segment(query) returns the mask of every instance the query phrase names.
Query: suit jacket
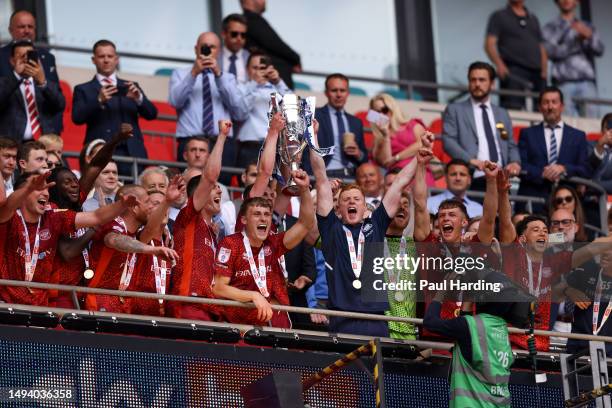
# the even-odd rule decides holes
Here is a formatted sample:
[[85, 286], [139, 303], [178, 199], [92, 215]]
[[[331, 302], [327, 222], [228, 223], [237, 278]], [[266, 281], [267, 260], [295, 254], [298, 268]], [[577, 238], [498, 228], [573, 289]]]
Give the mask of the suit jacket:
[[292, 77], [292, 68], [300, 64], [300, 56], [290, 46], [285, 43], [265, 19], [260, 15], [244, 9], [243, 13], [247, 20], [247, 37], [246, 48], [251, 49], [255, 47], [263, 51], [270, 56], [272, 63], [277, 70], [282, 78], [289, 88], [294, 89]]
[[[134, 137], [130, 138], [125, 146], [129, 155], [135, 157], [147, 158], [147, 154], [144, 144], [143, 136], [138, 124], [139, 116], [151, 121], [157, 117], [157, 108], [147, 99], [142, 90], [136, 83], [143, 95], [143, 102], [139, 105], [131, 99], [124, 96], [114, 96], [106, 103], [102, 105], [97, 101], [101, 85], [95, 76], [91, 81], [75, 87], [73, 100], [72, 119], [75, 124], [87, 124], [85, 143], [98, 138], [108, 141], [119, 131], [121, 123], [128, 123], [132, 125], [134, 130]], [[117, 77], [117, 86], [125, 85], [125, 81]]]
[[[360, 119], [346, 112], [345, 113], [349, 128], [346, 130], [355, 134], [356, 142], [362, 154], [361, 161], [349, 156], [345, 155], [341, 145], [336, 145], [335, 149], [340, 149], [342, 153], [342, 158], [352, 163], [356, 167], [368, 161], [368, 154], [364, 144], [363, 131], [363, 125]], [[324, 148], [334, 146], [335, 142], [330, 115], [329, 105], [326, 105], [321, 108], [316, 109], [315, 113], [315, 117], [319, 123], [318, 142], [320, 147]], [[303, 167], [308, 173], [312, 173], [309, 156], [309, 150], [307, 148], [303, 155]], [[333, 156], [332, 155], [323, 157], [327, 167]]]
[[589, 155], [588, 160], [589, 164], [593, 170], [593, 180], [597, 182], [606, 190], [608, 194], [612, 194], [612, 154], [607, 148], [602, 158], [597, 157], [594, 151], [594, 146], [590, 145], [589, 148]]
[[[45, 73], [46, 80], [49, 82], [54, 82], [61, 93], [61, 89], [59, 86], [59, 80], [54, 55], [50, 53], [47, 49], [41, 48], [37, 48], [38, 53]], [[10, 64], [11, 48], [10, 44], [0, 47], [0, 76], [3, 77], [14, 76], [13, 72], [13, 68]], [[55, 114], [53, 125], [52, 129], [47, 129], [46, 133], [53, 133], [60, 134], [63, 129], [63, 110]]]
[[[24, 97], [20, 89], [20, 82], [11, 71], [11, 75], [4, 77], [0, 77], [0, 135], [6, 136], [20, 143], [22, 141], [28, 118], [28, 114], [26, 110]], [[55, 116], [65, 108], [65, 101], [64, 97], [60, 91], [57, 83], [48, 80], [45, 87], [35, 86], [35, 97], [41, 129], [43, 134], [56, 132], [55, 123]]]
[[[520, 130], [521, 131], [518, 145], [521, 157], [521, 164], [524, 174], [521, 179], [518, 195], [526, 195], [547, 198], [551, 190], [552, 183], [541, 176], [544, 167], [548, 165], [548, 151], [546, 145], [544, 130], [544, 123]], [[557, 163], [565, 166], [568, 178], [574, 176], [587, 178], [591, 176], [592, 170], [588, 162], [588, 146], [585, 133], [564, 123], [562, 142], [559, 150]]]
[[[445, 150], [452, 158], [456, 158], [468, 161], [477, 158], [478, 150], [478, 137], [475, 118], [471, 98], [465, 101], [449, 104], [446, 108], [443, 115], [443, 136], [442, 138]], [[516, 144], [513, 138], [512, 129], [512, 123], [508, 113], [505, 109], [491, 104], [493, 116], [496, 123], [503, 123], [508, 135], [506, 139], [502, 138], [499, 131], [494, 132], [499, 145], [503, 165], [513, 162], [521, 163], [521, 158]]]

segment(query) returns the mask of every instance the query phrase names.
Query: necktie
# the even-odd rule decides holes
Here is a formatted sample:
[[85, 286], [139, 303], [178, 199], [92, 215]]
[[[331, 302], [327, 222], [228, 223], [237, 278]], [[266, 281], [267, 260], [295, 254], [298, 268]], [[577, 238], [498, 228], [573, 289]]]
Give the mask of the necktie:
[[[346, 133], [346, 129], [343, 120], [341, 111], [336, 111], [335, 113], [336, 117], [338, 133], [337, 141], [336, 146], [337, 146], [341, 147], [342, 139], [344, 133]], [[349, 164], [348, 163], [348, 161], [345, 155], [342, 150], [343, 149], [340, 149], [341, 153], [341, 161], [343, 165]]]
[[237, 57], [235, 53], [232, 53], [229, 57], [230, 63], [229, 68], [229, 72], [236, 76], [237, 76], [236, 61]]
[[550, 131], [551, 136], [550, 141], [549, 162], [549, 164], [554, 164], [557, 162], [558, 158], [558, 150], [556, 138], [555, 134], [555, 130], [558, 126], [552, 127], [554, 126], [547, 126], [547, 127]]
[[103, 77], [105, 78], [102, 78], [102, 82], [104, 86], [110, 86], [108, 85], [112, 86], [113, 84], [113, 83], [111, 79], [107, 77]]
[[202, 84], [203, 106], [203, 133], [205, 136], [209, 136], [213, 135], [214, 131], [213, 112], [213, 107], [211, 91], [209, 76], [205, 70], [202, 74]]
[[484, 103], [480, 105], [482, 112], [482, 117], [485, 134], [487, 140], [489, 153], [489, 160], [494, 163], [497, 163], [499, 159], [498, 156], [496, 144], [491, 125], [487, 111], [487, 107]]
[[28, 115], [30, 122], [31, 131], [33, 140], [37, 140], [40, 137], [42, 132], [40, 126], [38, 113], [34, 94], [30, 87], [31, 81], [27, 79], [24, 80], [25, 90], [25, 96]]

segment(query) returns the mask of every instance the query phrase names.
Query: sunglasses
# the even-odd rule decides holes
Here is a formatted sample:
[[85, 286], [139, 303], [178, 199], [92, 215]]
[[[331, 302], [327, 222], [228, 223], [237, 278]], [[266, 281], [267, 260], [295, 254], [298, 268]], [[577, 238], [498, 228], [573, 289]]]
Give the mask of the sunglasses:
[[575, 222], [574, 220], [570, 219], [565, 219], [561, 220], [552, 220], [551, 222], [551, 226], [553, 227], [557, 227], [561, 226], [566, 227], [573, 225]]
[[572, 203], [574, 200], [573, 196], [569, 195], [569, 196], [555, 198], [555, 203], [556, 205], [560, 205], [564, 203], [564, 202], [570, 204], [568, 203]]
[[387, 114], [391, 111], [390, 110], [387, 106], [383, 106], [379, 111], [378, 109], [378, 112], [386, 115]]
[[232, 32], [229, 32], [231, 38], [236, 38], [240, 36], [242, 39], [246, 39], [246, 32], [230, 31]]

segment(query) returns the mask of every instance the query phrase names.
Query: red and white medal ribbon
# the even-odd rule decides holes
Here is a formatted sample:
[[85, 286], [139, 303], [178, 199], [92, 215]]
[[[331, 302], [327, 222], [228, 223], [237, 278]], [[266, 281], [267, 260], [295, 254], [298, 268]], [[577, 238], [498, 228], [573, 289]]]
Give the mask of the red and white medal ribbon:
[[[152, 255], [155, 280], [156, 292], [158, 294], [165, 295], [166, 293], [167, 266], [167, 262], [164, 260], [159, 261], [156, 255]], [[163, 305], [163, 299], [158, 299], [159, 303]], [[151, 246], [155, 246], [153, 239], [151, 242]], [[164, 246], [163, 243], [162, 241], [162, 246]]]
[[24, 230], [25, 246], [24, 250], [25, 266], [25, 281], [31, 282], [33, 278], [37, 264], [39, 251], [40, 237], [39, 233], [41, 221], [41, 217], [39, 217], [38, 222], [33, 249], [31, 248], [30, 243], [28, 228], [24, 218], [19, 208], [16, 212], [22, 222]]
[[612, 303], [608, 299], [608, 304], [605, 310], [600, 324], [598, 326], [599, 313], [603, 288], [603, 284], [601, 270], [600, 270], [597, 282], [594, 299], [593, 308], [592, 327], [593, 335], [597, 335], [603, 327], [612, 311]]
[[[93, 278], [94, 272], [93, 274], [93, 270], [90, 269], [90, 264], [89, 253], [87, 247], [85, 247], [82, 251], [82, 255], [85, 266], [84, 275], [85, 279], [89, 279]], [[74, 237], [76, 238], [80, 238], [81, 237], [85, 234], [87, 230], [83, 228], [77, 230]]]
[[251, 274], [261, 294], [265, 297], [269, 297], [269, 293], [267, 287], [267, 277], [265, 261], [265, 247], [262, 245], [258, 255], [258, 266], [256, 266], [253, 254], [251, 248], [249, 240], [245, 233], [243, 231], [243, 243], [248, 260]]
[[365, 242], [365, 236], [363, 232], [363, 228], [360, 229], [358, 240], [358, 247], [356, 251], [353, 238], [351, 231], [345, 226], [342, 227], [345, 233], [348, 247], [352, 270], [356, 280], [353, 281], [353, 286], [356, 290], [361, 288], [361, 281], [359, 280], [361, 272], [362, 266], [363, 249]]
[[528, 254], [526, 254], [528, 270], [528, 283], [529, 293], [535, 297], [539, 297], [540, 293], [541, 284], [542, 278], [542, 272], [544, 260], [543, 258], [541, 262], [538, 275], [538, 279], [537, 286], [534, 291], [533, 284], [533, 273], [532, 262]]
[[[122, 274], [120, 279], [119, 290], [123, 291], [127, 289], [131, 280], [133, 273], [137, 257], [137, 254], [127, 254]], [[114, 219], [124, 230], [126, 234], [128, 231], [127, 227], [124, 221], [120, 216]]]

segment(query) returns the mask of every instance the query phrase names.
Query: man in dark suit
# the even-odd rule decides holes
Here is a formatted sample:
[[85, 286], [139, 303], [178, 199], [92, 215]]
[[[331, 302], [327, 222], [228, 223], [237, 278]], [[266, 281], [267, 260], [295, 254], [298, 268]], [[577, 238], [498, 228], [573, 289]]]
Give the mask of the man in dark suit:
[[[367, 162], [368, 157], [363, 138], [363, 125], [360, 119], [343, 110], [349, 95], [349, 79], [341, 73], [334, 73], [327, 77], [325, 83], [325, 92], [328, 102], [324, 107], [316, 110], [315, 117], [319, 123], [318, 140], [319, 147], [324, 148], [335, 146], [333, 155], [324, 156], [328, 177], [354, 177], [355, 169], [361, 164]], [[307, 172], [311, 173], [309, 154], [308, 148], [304, 153], [303, 167]], [[343, 140], [343, 135], [348, 132], [354, 134], [354, 140]]]
[[[562, 91], [555, 87], [546, 87], [539, 96], [539, 108], [544, 120], [541, 124], [526, 128], [521, 131], [518, 145], [520, 153], [522, 166], [525, 174], [522, 178], [518, 194], [522, 195], [548, 198], [552, 185], [564, 177], [576, 177], [589, 178], [592, 172], [587, 160], [589, 152], [585, 133], [566, 124], [562, 121], [561, 114], [564, 108]], [[534, 204], [534, 213], [543, 212], [544, 206]], [[517, 212], [525, 206], [517, 204]]]
[[[96, 66], [97, 74], [91, 81], [75, 86], [73, 101], [72, 120], [77, 124], [87, 124], [87, 129], [84, 144], [99, 138], [109, 141], [115, 133], [119, 131], [121, 123], [129, 123], [133, 128], [134, 136], [121, 144], [114, 150], [117, 155], [143, 158], [147, 158], [143, 137], [138, 122], [139, 117], [149, 120], [157, 118], [157, 109], [146, 97], [137, 83], [119, 79], [116, 75], [116, 70], [119, 60], [114, 43], [107, 40], [100, 40], [93, 45], [92, 63]], [[120, 174], [125, 175], [131, 175], [131, 164], [124, 163], [118, 165]]]
[[512, 123], [507, 111], [491, 103], [490, 98], [490, 92], [494, 84], [496, 74], [494, 68], [489, 63], [477, 61], [471, 64], [468, 70], [468, 79], [470, 98], [464, 101], [453, 103], [448, 105], [443, 115], [443, 141], [446, 152], [454, 159], [459, 159], [467, 162], [476, 169], [472, 178], [471, 190], [486, 191], [486, 183], [483, 170], [485, 162], [489, 161], [497, 163], [506, 169], [511, 176], [518, 176], [521, 170], [520, 157], [517, 146], [512, 136]]
[[[9, 33], [13, 41], [26, 40], [33, 42], [36, 40], [36, 21], [33, 15], [28, 11], [22, 10], [18, 10], [11, 15], [9, 23]], [[56, 84], [61, 94], [61, 89], [59, 86], [59, 80], [55, 63], [55, 57], [48, 50], [41, 48], [37, 48], [39, 58], [39, 62], [43, 67], [46, 80]], [[11, 43], [0, 48], [0, 77], [7, 77], [12, 76], [13, 68], [10, 63], [11, 53]], [[47, 130], [48, 133], [53, 133], [60, 134], [63, 128], [63, 110], [56, 113], [54, 118], [53, 127]]]
[[264, 52], [271, 57], [271, 63], [279, 72], [281, 77], [288, 87], [294, 89], [292, 74], [301, 72], [301, 67], [300, 56], [290, 46], [285, 43], [271, 26], [261, 15], [265, 12], [266, 4], [266, 0], [241, 0], [241, 5], [243, 13], [247, 20], [248, 31], [247, 32], [247, 43], [246, 48], [250, 49], [255, 47]]
[[47, 80], [39, 61], [28, 58], [28, 53], [34, 50], [32, 43], [28, 40], [12, 42], [12, 54], [9, 62], [12, 68], [10, 76], [0, 77], [0, 134], [5, 135], [19, 143], [28, 139], [37, 139], [41, 134], [54, 132], [54, 117], [58, 112], [62, 112], [65, 106], [65, 100], [56, 83]]

